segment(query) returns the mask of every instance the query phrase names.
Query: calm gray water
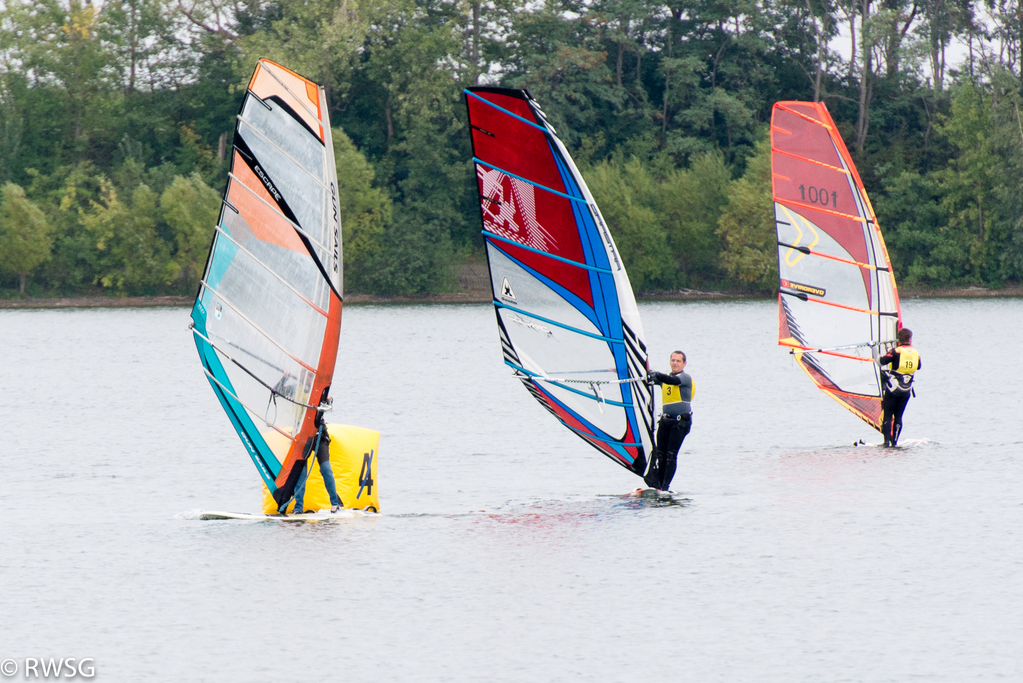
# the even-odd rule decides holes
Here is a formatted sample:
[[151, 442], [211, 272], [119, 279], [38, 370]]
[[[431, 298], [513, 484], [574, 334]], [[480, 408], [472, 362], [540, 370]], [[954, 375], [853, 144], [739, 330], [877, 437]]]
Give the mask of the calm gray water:
[[777, 342], [774, 302], [642, 304], [646, 335], [661, 370], [674, 347], [686, 350], [697, 386], [694, 429], [684, 445], [673, 489], [689, 499], [685, 506], [653, 507], [619, 497], [640, 482], [556, 423], [503, 367], [490, 305], [353, 307], [346, 309], [332, 420], [381, 430], [379, 478], [383, 516], [319, 524], [205, 522], [194, 519], [196, 509], [258, 510], [260, 479], [203, 376], [187, 330], [188, 310], [0, 311], [0, 497], [0, 659], [93, 657], [97, 680], [114, 681], [803, 681], [982, 681], [1023, 679], [1023, 571], [1022, 301], [908, 300], [903, 313], [924, 361], [902, 439], [921, 443], [895, 452], [851, 443], [881, 437], [814, 388]]

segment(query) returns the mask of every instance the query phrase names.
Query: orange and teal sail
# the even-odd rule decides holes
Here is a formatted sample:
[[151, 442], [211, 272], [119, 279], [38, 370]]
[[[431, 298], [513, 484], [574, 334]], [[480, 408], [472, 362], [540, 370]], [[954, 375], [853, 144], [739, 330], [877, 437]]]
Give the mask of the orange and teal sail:
[[337, 354], [342, 312], [343, 270], [336, 170], [324, 88], [277, 64], [260, 59], [250, 81], [236, 124], [231, 166], [219, 220], [205, 270], [192, 311], [192, 332], [207, 378], [267, 487], [280, 505], [291, 499], [304, 455], [318, 428], [313, 423], [317, 411], [326, 406]]
[[790, 348], [798, 364], [820, 389], [876, 429], [881, 427], [882, 379], [875, 358], [894, 346], [902, 318], [896, 284], [885, 244], [869, 199], [846, 147], [824, 103], [780, 101], [773, 106], [771, 125], [772, 183], [779, 256], [779, 344]]

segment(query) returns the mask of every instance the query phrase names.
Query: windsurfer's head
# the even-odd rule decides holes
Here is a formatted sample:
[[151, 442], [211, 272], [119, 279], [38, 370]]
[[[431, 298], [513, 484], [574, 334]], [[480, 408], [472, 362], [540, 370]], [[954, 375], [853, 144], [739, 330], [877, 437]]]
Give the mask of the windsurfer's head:
[[899, 344], [904, 344], [908, 345], [912, 343], [913, 334], [911, 330], [907, 328], [903, 327], [898, 332], [898, 338]]
[[687, 359], [685, 353], [679, 350], [676, 350], [671, 353], [669, 361], [672, 373], [677, 373], [682, 371], [686, 365]]

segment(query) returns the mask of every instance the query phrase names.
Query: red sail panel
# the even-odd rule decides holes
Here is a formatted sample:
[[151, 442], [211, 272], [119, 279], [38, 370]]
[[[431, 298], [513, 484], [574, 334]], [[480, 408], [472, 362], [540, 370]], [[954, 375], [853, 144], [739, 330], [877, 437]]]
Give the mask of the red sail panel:
[[[529, 248], [519, 249], [512, 245], [502, 246], [516, 259], [567, 289], [593, 307], [592, 293], [586, 269], [572, 267], [530, 251], [534, 249], [578, 263], [586, 263], [585, 256], [574, 211], [588, 211], [586, 205], [558, 194], [570, 194], [558, 165], [558, 159], [544, 132], [526, 121], [542, 125], [526, 100], [503, 93], [474, 90], [474, 95], [468, 97], [474, 154], [482, 163], [477, 166], [477, 177], [485, 230]], [[525, 120], [515, 119], [476, 98], [483, 98]]]
[[[839, 243], [859, 263], [870, 263], [864, 232], [866, 217], [861, 214], [867, 206], [861, 182], [835, 125], [823, 104], [804, 102], [778, 102], [774, 107], [771, 129], [772, 153], [772, 176], [774, 200], [804, 215]], [[869, 301], [870, 292], [869, 273], [865, 268], [862, 274]]]

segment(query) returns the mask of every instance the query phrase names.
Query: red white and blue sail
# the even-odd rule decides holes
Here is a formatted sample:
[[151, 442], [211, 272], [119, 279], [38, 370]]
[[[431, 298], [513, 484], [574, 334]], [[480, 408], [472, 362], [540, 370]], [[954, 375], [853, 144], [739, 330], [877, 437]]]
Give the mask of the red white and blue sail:
[[280, 503], [290, 499], [301, 464], [300, 459], [316, 429], [313, 422], [318, 407], [328, 396], [338, 349], [342, 304], [342, 266], [336, 171], [324, 89], [276, 63], [260, 59], [249, 84], [236, 125], [231, 166], [218, 225], [192, 313], [193, 335], [207, 378], [269, 490]]
[[780, 284], [779, 289], [779, 344], [790, 348], [800, 366], [820, 389], [879, 431], [881, 423], [882, 378], [874, 359], [894, 345], [901, 322], [901, 311], [893, 271], [876, 217], [851, 157], [824, 103], [780, 101], [774, 105], [771, 124], [773, 198], [777, 230]]
[[481, 87], [465, 90], [495, 311], [505, 363], [512, 368], [532, 395], [568, 428], [622, 466], [642, 475], [652, 443], [653, 403], [650, 387], [641, 383], [648, 366], [643, 331], [631, 285], [611, 234], [573, 161], [535, 101], [525, 90]]

